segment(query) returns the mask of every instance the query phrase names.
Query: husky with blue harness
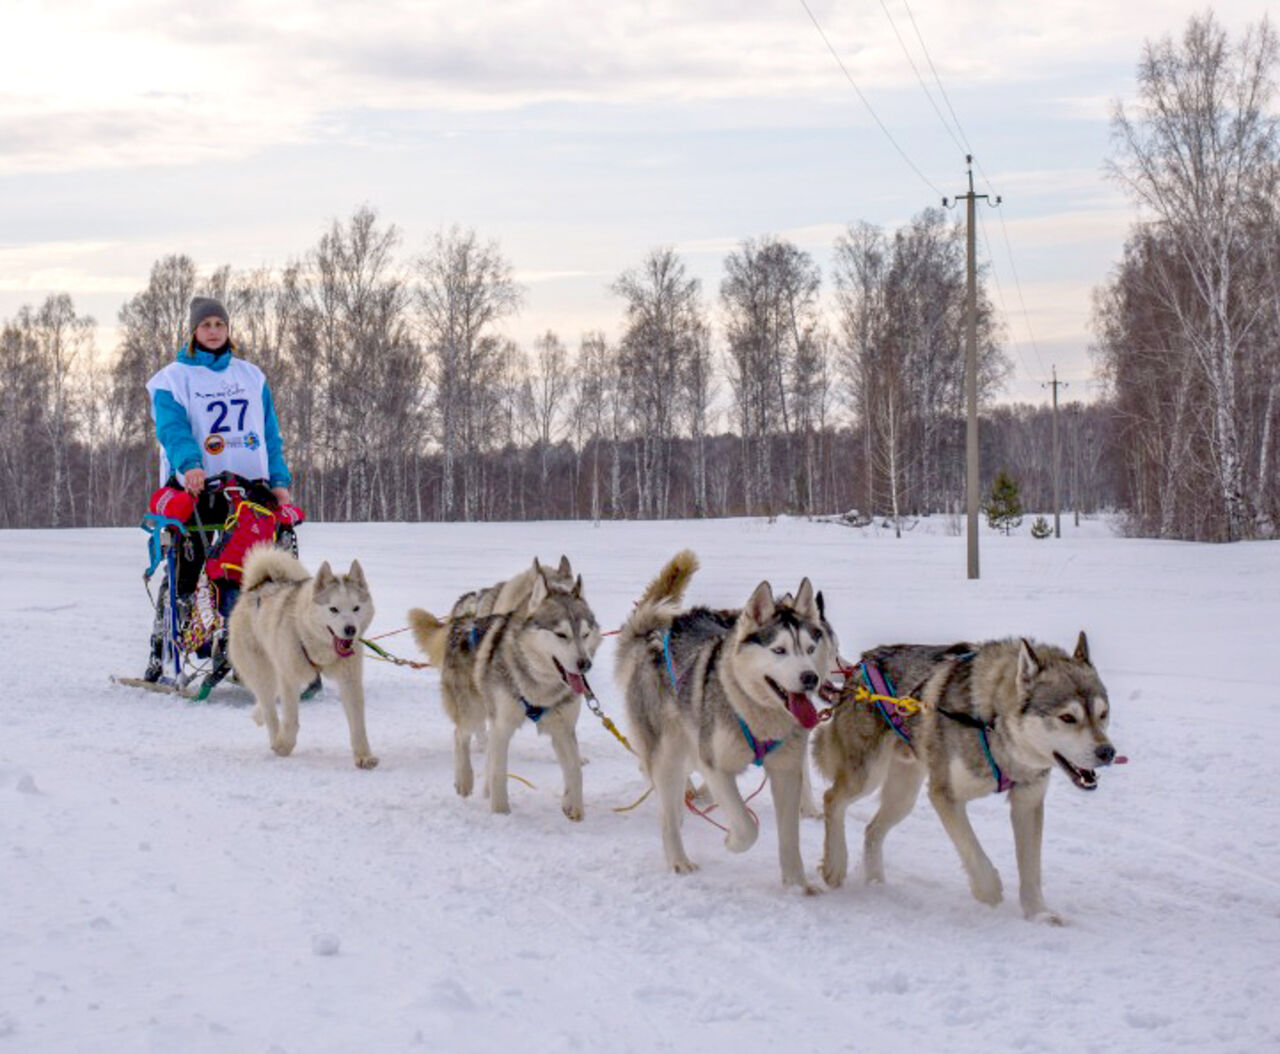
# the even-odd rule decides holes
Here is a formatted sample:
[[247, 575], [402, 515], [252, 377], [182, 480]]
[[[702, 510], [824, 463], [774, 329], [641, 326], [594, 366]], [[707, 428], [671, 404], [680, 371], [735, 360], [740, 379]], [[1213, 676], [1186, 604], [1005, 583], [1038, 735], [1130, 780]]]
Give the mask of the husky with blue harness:
[[680, 832], [690, 771], [700, 770], [728, 825], [725, 845], [733, 852], [744, 852], [756, 841], [759, 826], [737, 787], [737, 776], [753, 765], [762, 767], [769, 780], [775, 808], [783, 884], [811, 891], [800, 854], [799, 827], [802, 774], [809, 734], [820, 718], [813, 698], [836, 661], [837, 643], [824, 617], [822, 597], [805, 578], [793, 596], [775, 597], [768, 581], [759, 583], [742, 610], [684, 609], [681, 602], [688, 582], [698, 565], [694, 554], [686, 550], [676, 555], [647, 588], [619, 635], [616, 675], [625, 692], [631, 742], [660, 798], [662, 836], [667, 866], [680, 875], [696, 869], [684, 850]]
[[864, 833], [863, 874], [865, 882], [884, 882], [883, 843], [888, 831], [909, 814], [927, 778], [929, 798], [959, 854], [975, 898], [993, 906], [1002, 900], [1001, 878], [979, 843], [965, 812], [969, 801], [992, 794], [1008, 794], [1019, 874], [1021, 907], [1026, 918], [1061, 923], [1061, 918], [1047, 908], [1041, 889], [1041, 849], [1045, 796], [1051, 771], [1059, 768], [1077, 789], [1096, 790], [1098, 769], [1119, 760], [1107, 734], [1110, 712], [1106, 690], [1090, 659], [1087, 640], [1082, 631], [1074, 653], [1025, 639], [945, 646], [888, 644], [864, 653], [834, 701], [830, 719], [814, 736], [814, 762], [832, 784], [824, 794], [825, 847], [821, 873], [829, 886], [841, 886], [849, 870], [844, 818], [850, 803], [880, 787], [879, 808]]
[[409, 621], [417, 643], [440, 670], [442, 703], [455, 728], [455, 789], [460, 796], [470, 796], [475, 785], [470, 753], [473, 738], [487, 733], [484, 789], [494, 813], [510, 813], [508, 790], [508, 754], [511, 737], [526, 723], [550, 737], [564, 776], [563, 813], [574, 822], [584, 818], [583, 785], [576, 725], [587, 686], [585, 677], [601, 639], [597, 621], [583, 595], [582, 576], [575, 576], [564, 557], [556, 569], [535, 560], [531, 568], [506, 582], [459, 598], [448, 618], [441, 620], [421, 608], [409, 611]]

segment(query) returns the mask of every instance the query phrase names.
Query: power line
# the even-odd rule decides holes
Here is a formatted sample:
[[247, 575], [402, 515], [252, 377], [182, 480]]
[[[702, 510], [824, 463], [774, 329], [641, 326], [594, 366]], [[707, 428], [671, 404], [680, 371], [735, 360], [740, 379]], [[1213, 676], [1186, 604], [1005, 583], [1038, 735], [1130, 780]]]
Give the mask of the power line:
[[848, 81], [865, 108], [901, 157], [920, 179], [939, 198], [944, 196], [939, 188], [929, 180], [899, 144], [860, 89], [811, 10], [806, 0], [800, 0], [803, 7]]
[[[905, 56], [913, 71], [926, 97], [946, 130], [962, 154], [972, 154], [959, 139], [939, 107], [928, 88], [890, 12], [885, 0], [880, 0], [880, 4]], [[927, 59], [928, 55], [927, 48], [925, 52]]]
[[935, 81], [954, 122], [960, 137], [964, 142], [966, 153], [971, 154], [975, 153], [968, 146], [968, 141], [957, 115], [943, 86], [928, 49], [923, 38], [907, 0], [903, 0], [903, 5], [907, 12], [914, 31], [927, 60]]
[[[1032, 348], [1040, 368], [1039, 376], [1047, 374], [1031, 324], [1002, 212], [999, 217], [1007, 254], [1023, 319]], [[936, 84], [967, 152], [972, 154], [961, 123], [953, 107], [907, 0], [902, 1]], [[889, 11], [885, 0], [879, 1], [928, 99], [954, 141], [956, 136], [938, 108], [904, 42]], [[982, 223], [983, 237], [1002, 308], [1007, 316], [1011, 315], [1004, 300], [984, 223]], [[983, 169], [980, 161], [975, 158], [975, 164], [988, 188], [994, 193], [994, 185]], [[1032, 373], [1015, 342], [1015, 347], [1027, 373]]]

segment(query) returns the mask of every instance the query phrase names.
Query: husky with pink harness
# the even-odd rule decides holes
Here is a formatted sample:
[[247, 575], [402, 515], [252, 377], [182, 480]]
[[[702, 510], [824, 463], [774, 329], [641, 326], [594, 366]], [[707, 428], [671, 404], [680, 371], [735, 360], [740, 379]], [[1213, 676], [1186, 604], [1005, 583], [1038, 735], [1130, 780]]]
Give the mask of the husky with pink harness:
[[824, 678], [836, 663], [837, 643], [825, 618], [822, 597], [805, 578], [794, 595], [775, 597], [769, 582], [760, 582], [741, 611], [682, 607], [681, 598], [698, 562], [692, 551], [677, 553], [643, 594], [619, 636], [616, 675], [625, 689], [631, 741], [661, 799], [661, 827], [667, 865], [678, 874], [694, 870], [680, 837], [688, 776], [695, 769], [701, 772], [728, 825], [726, 846], [735, 853], [747, 850], [758, 837], [758, 823], [740, 795], [735, 777], [752, 765], [762, 767], [769, 778], [777, 819], [780, 864], [784, 883], [813, 891], [805, 875], [798, 842], [802, 777], [809, 732], [820, 720], [814, 699]]

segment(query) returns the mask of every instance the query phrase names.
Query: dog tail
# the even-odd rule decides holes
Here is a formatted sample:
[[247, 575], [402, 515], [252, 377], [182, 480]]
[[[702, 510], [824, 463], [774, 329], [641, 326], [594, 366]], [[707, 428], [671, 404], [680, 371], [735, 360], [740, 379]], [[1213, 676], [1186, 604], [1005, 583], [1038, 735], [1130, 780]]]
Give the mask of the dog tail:
[[431, 664], [438, 668], [443, 667], [450, 626], [450, 622], [446, 620], [442, 621], [423, 609], [415, 608], [408, 612], [409, 623], [418, 646], [428, 657]]
[[245, 561], [241, 585], [242, 593], [246, 593], [266, 583], [304, 581], [311, 577], [299, 561], [291, 554], [268, 543], [261, 543], [250, 550]]
[[677, 604], [682, 600], [687, 584], [700, 565], [695, 553], [686, 549], [676, 554], [663, 568], [642, 594], [637, 606], [650, 606], [661, 603]]
[[644, 591], [622, 629], [619, 645], [628, 640], [646, 639], [653, 633], [662, 631], [678, 612], [687, 584], [699, 566], [696, 555], [691, 550], [683, 550], [675, 555], [662, 569]]

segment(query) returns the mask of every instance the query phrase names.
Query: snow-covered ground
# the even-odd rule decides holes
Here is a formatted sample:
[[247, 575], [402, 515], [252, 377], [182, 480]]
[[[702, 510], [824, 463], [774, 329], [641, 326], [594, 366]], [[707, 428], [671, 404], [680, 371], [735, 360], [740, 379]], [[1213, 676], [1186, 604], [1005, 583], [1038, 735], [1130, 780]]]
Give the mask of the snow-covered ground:
[[[925, 799], [887, 842], [888, 884], [801, 896], [781, 888], [771, 808], [761, 808], [761, 840], [744, 856], [726, 852], [717, 829], [690, 815], [685, 840], [701, 871], [683, 878], [664, 871], [654, 798], [624, 813], [646, 787], [633, 761], [588, 712], [582, 714], [587, 819], [572, 825], [559, 811], [559, 775], [549, 743], [526, 726], [513, 742], [512, 770], [535, 785], [512, 784], [512, 815], [491, 816], [482, 797], [453, 794], [450, 726], [440, 707], [436, 673], [367, 663], [370, 736], [381, 766], [356, 770], [335, 693], [304, 705], [296, 754], [277, 759], [236, 690], [207, 706], [108, 684], [110, 672], [140, 673], [151, 612], [140, 581], [144, 535], [133, 529], [0, 534], [0, 1049], [16, 1051], [949, 1051], [1280, 1051], [1280, 703], [1280, 544], [1196, 545], [1118, 539], [1099, 521], [1065, 522], [1062, 541], [984, 536], [981, 581], [965, 580], [965, 542], [935, 518], [904, 535], [796, 521], [492, 525], [306, 525], [301, 537], [305, 562], [362, 560], [378, 601], [373, 634], [401, 628], [410, 605], [444, 612], [458, 593], [567, 552], [604, 627], [616, 627], [650, 576], [677, 548], [694, 547], [704, 564], [689, 591], [691, 601], [738, 606], [762, 576], [789, 590], [808, 574], [824, 592], [846, 656], [879, 642], [1027, 635], [1069, 646], [1083, 627], [1114, 704], [1113, 739], [1131, 764], [1103, 772], [1101, 789], [1086, 796], [1055, 774], [1047, 803], [1045, 897], [1071, 924], [1057, 929], [1021, 919], [1006, 804], [993, 795], [969, 811], [1013, 898], [994, 910], [973, 901], [954, 851]], [[607, 712], [624, 722], [608, 637], [591, 680]], [[821, 822], [802, 821], [804, 862], [820, 886]], [[851, 843], [875, 806], [864, 800], [850, 811]], [[382, 641], [397, 653], [416, 658], [408, 634]]]

